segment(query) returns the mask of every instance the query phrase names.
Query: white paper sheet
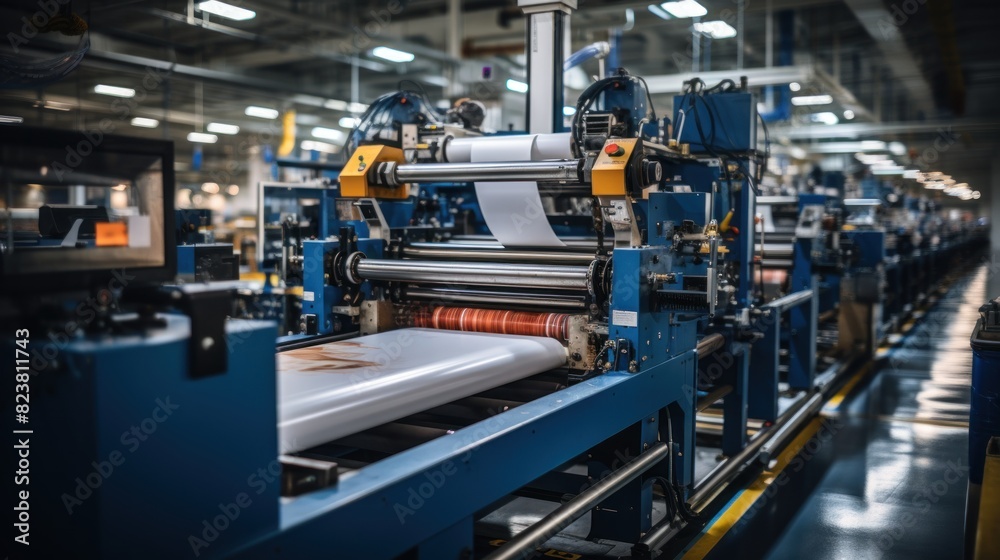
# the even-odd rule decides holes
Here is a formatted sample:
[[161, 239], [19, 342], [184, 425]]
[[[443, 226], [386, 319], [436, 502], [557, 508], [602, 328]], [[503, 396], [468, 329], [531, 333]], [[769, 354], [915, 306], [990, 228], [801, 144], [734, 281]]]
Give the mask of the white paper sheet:
[[[565, 246], [554, 233], [548, 222], [536, 182], [476, 182], [475, 187], [479, 204], [491, 233], [504, 247], [558, 247]], [[471, 162], [524, 161], [537, 161], [549, 159], [564, 159], [572, 156], [568, 134], [483, 137], [471, 144]]]
[[547, 338], [423, 329], [402, 329], [362, 337], [278, 353], [279, 443], [281, 453], [290, 453], [321, 444], [563, 365], [566, 359], [565, 348], [556, 340]]

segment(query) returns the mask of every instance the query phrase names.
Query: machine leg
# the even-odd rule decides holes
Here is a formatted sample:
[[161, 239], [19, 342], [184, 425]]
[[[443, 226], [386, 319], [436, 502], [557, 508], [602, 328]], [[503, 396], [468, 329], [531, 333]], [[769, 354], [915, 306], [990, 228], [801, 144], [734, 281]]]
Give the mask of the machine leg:
[[806, 390], [812, 389], [815, 371], [818, 306], [818, 295], [815, 291], [810, 301], [792, 308], [789, 312], [790, 317], [789, 356], [789, 370], [788, 381], [791, 388]]
[[[626, 542], [634, 542], [651, 527], [652, 503], [652, 485], [650, 481], [643, 482], [640, 478], [636, 478], [596, 507], [592, 514], [589, 538], [611, 539]], [[588, 466], [588, 473], [594, 483], [635, 457], [657, 441], [659, 429], [659, 419], [657, 413], [650, 413], [643, 422], [631, 426], [592, 450]]]
[[756, 326], [763, 337], [752, 344], [750, 361], [754, 364], [751, 380], [748, 387], [748, 417], [768, 421], [775, 421], [778, 415], [779, 351], [780, 314], [773, 309], [770, 314], [760, 318]]
[[743, 349], [735, 357], [733, 365], [725, 377], [734, 389], [725, 396], [723, 406], [723, 420], [722, 453], [728, 456], [734, 455], [744, 448], [746, 440], [746, 430], [748, 415], [748, 396], [747, 391], [749, 372], [749, 363], [747, 350]]

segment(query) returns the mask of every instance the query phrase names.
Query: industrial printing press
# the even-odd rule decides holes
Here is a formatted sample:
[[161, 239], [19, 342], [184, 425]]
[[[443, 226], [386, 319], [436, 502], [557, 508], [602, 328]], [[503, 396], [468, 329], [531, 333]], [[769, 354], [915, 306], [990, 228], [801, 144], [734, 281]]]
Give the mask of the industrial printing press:
[[[319, 216], [328, 237], [285, 242], [282, 267], [302, 272], [301, 333], [283, 339], [277, 353], [275, 323], [236, 318], [232, 285], [176, 282], [171, 144], [105, 136], [93, 154], [56, 179], [39, 171], [86, 137], [0, 130], [4, 185], [10, 195], [30, 182], [67, 195], [66, 204], [4, 213], [3, 287], [5, 324], [27, 324], [33, 340], [46, 342], [32, 362], [32, 477], [46, 482], [31, 489], [38, 542], [49, 551], [86, 557], [385, 558], [525, 558], [558, 544], [551, 555], [624, 554], [648, 558], [698, 525], [739, 473], [766, 465], [814, 415], [845, 372], [874, 351], [882, 335], [884, 232], [876, 225], [844, 231], [846, 212], [823, 197], [757, 198], [766, 151], [758, 140], [757, 102], [744, 81], [689, 82], [669, 119], [656, 115], [642, 78], [620, 71], [591, 85], [578, 100], [570, 132], [555, 132], [562, 106], [540, 80], [531, 80], [532, 133], [489, 135], [428, 120], [422, 96], [403, 91], [373, 103], [351, 141], [352, 151]], [[819, 316], [839, 311], [838, 358], [820, 363], [817, 354]], [[566, 12], [532, 12], [528, 23], [550, 40]], [[772, 229], [761, 208], [792, 205], [791, 222]]]

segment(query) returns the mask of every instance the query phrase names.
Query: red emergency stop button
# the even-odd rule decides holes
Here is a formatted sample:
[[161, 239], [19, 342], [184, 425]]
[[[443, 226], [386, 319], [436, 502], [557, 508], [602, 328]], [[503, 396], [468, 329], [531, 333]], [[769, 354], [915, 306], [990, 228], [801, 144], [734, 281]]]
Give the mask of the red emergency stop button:
[[616, 143], [611, 143], [606, 145], [604, 149], [605, 153], [613, 157], [621, 156], [625, 153], [625, 149], [621, 146]]

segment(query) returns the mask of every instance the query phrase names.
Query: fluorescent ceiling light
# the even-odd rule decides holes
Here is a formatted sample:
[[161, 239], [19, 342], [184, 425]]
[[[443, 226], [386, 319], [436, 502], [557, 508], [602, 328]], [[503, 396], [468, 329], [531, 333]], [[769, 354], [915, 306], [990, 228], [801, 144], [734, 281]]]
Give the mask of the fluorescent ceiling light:
[[793, 82], [789, 84], [789, 89], [793, 92], [797, 92], [801, 90], [801, 85], [797, 82]]
[[220, 187], [217, 183], [211, 182], [206, 182], [201, 185], [201, 190], [207, 193], [212, 194], [216, 194], [220, 191]]
[[810, 115], [810, 121], [830, 125], [835, 125], [839, 123], [839, 119], [834, 113], [830, 112], [823, 112]]
[[94, 87], [94, 92], [99, 94], [124, 98], [131, 98], [135, 96], [135, 90], [131, 88], [120, 87], [102, 84], [99, 84]]
[[305, 151], [316, 151], [326, 153], [336, 153], [340, 151], [340, 147], [329, 143], [310, 140], [303, 140], [300, 144], [300, 148]]
[[279, 115], [279, 110], [257, 106], [248, 106], [245, 110], [245, 115], [265, 119], [276, 119]]
[[509, 90], [521, 93], [526, 93], [528, 90], [528, 84], [517, 80], [511, 79], [506, 80], [506, 86]]
[[[840, 142], [822, 142], [811, 144], [808, 147], [810, 152], [816, 154], [826, 154], [855, 153], [873, 151], [878, 151], [884, 148], [884, 144], [881, 146], [872, 146], [865, 142], [855, 142], [844, 141]], [[863, 153], [859, 156], [866, 156]]]
[[208, 123], [208, 127], [204, 127], [210, 132], [213, 132], [217, 134], [227, 134], [231, 135], [240, 133], [240, 128], [234, 124], [216, 123]]
[[207, 130], [212, 133], [230, 135], [234, 135], [238, 133], [240, 129], [239, 126], [230, 124], [212, 122], [207, 125]]
[[374, 47], [371, 54], [376, 57], [393, 62], [409, 62], [414, 60], [415, 56], [413, 53], [399, 50], [384, 46]]
[[680, 18], [689, 18], [705, 16], [707, 13], [707, 9], [695, 0], [681, 0], [677, 1], [664, 2], [660, 6], [673, 17]]
[[843, 112], [844, 119], [848, 120], [852, 120], [854, 119], [856, 115], [854, 111], [849, 109], [848, 109]]
[[360, 118], [350, 117], [342, 117], [338, 122], [339, 126], [346, 128], [352, 129], [356, 127], [360, 122]]
[[257, 15], [254, 11], [216, 0], [209, 0], [197, 3], [197, 8], [201, 11], [237, 21], [243, 21], [252, 19]]
[[155, 128], [159, 125], [159, 121], [155, 119], [149, 118], [140, 117], [136, 117], [130, 120], [132, 126], [146, 128]]
[[892, 142], [888, 144], [888, 148], [891, 153], [898, 156], [902, 156], [906, 154], [906, 149], [905, 145], [900, 142]]
[[667, 20], [672, 19], [672, 16], [669, 14], [658, 5], [654, 4], [648, 5], [648, 10], [655, 15], [662, 19]]
[[446, 78], [442, 76], [430, 75], [420, 76], [419, 80], [429, 84], [444, 88], [449, 86], [451, 82]]
[[576, 112], [576, 108], [572, 106], [564, 106], [563, 110], [563, 114], [566, 116], [573, 116]]
[[23, 117], [18, 116], [0, 115], [0, 124], [19, 124], [23, 123]]
[[862, 141], [861, 144], [863, 150], [882, 150], [886, 149], [886, 143], [882, 141]]
[[369, 106], [367, 104], [355, 102], [349, 102], [337, 99], [330, 99], [324, 102], [324, 107], [332, 110], [356, 113], [362, 113], [367, 110]]
[[903, 177], [907, 179], [919, 179], [921, 175], [919, 170], [915, 169], [909, 169], [904, 171]]
[[693, 24], [694, 30], [709, 36], [714, 39], [718, 39], [731, 38], [736, 36], [737, 32], [735, 28], [723, 21], [719, 20], [715, 21], [703, 22]]
[[322, 127], [314, 127], [311, 132], [312, 136], [323, 139], [341, 142], [346, 138], [346, 134], [342, 131], [334, 129]]
[[238, 195], [239, 191], [239, 186], [235, 184], [230, 184], [226, 189], [226, 193], [232, 196]]
[[789, 155], [794, 158], [799, 159], [807, 159], [808, 155], [806, 150], [798, 146], [791, 146], [789, 149]]
[[833, 99], [831, 95], [827, 95], [802, 96], [794, 97], [791, 100], [792, 104], [796, 106], [807, 106], [826, 105], [832, 103]]
[[187, 136], [187, 140], [191, 142], [200, 143], [216, 143], [218, 139], [217, 135], [197, 132], [190, 132]]

